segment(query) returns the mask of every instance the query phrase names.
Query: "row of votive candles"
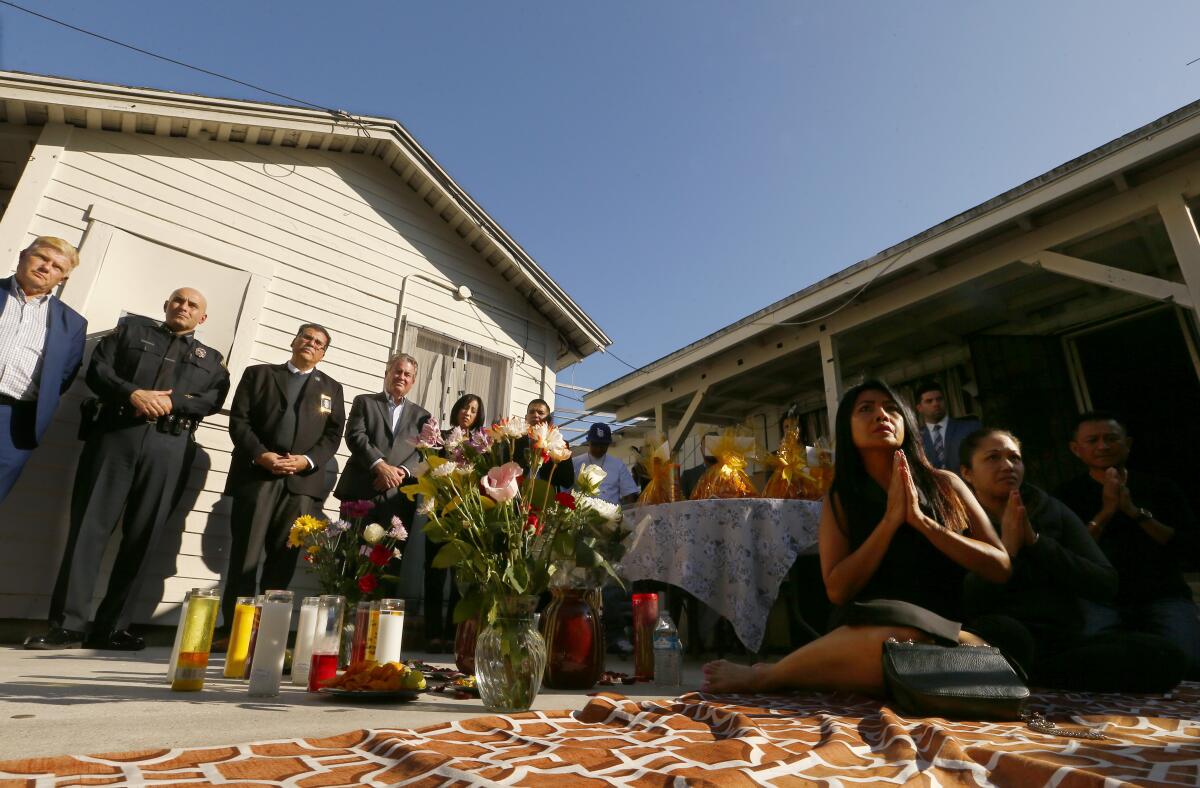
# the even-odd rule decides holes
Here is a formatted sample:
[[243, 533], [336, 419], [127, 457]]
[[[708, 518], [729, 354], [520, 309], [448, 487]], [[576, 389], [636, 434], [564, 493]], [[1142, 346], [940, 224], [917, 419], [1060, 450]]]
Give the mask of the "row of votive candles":
[[[257, 597], [238, 597], [226, 655], [224, 677], [249, 680], [249, 695], [257, 697], [273, 697], [279, 694], [293, 604], [291, 591], [269, 591]], [[314, 691], [336, 675], [345, 604], [343, 596], [327, 595], [302, 599], [293, 659], [292, 682]], [[186, 594], [168, 669], [168, 683], [176, 691], [197, 691], [203, 689], [220, 598], [216, 590], [196, 588]], [[405, 601], [398, 599], [386, 599], [373, 602], [360, 602], [356, 610], [355, 635], [351, 661], [400, 661]]]

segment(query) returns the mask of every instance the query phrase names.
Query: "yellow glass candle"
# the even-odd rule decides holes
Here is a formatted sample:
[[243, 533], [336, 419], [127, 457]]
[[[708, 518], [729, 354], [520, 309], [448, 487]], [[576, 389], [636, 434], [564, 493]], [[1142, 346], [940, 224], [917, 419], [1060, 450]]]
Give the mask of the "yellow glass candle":
[[216, 590], [197, 590], [192, 593], [189, 600], [172, 689], [176, 691], [197, 691], [203, 688], [213, 633], [218, 613], [219, 595]]
[[244, 675], [245, 663], [247, 658], [254, 621], [255, 609], [254, 597], [239, 597], [236, 603], [226, 656], [224, 671], [223, 677], [241, 679]]
[[376, 653], [381, 606], [379, 600], [371, 602], [367, 644], [365, 657], [366, 661], [371, 662], [376, 661]]

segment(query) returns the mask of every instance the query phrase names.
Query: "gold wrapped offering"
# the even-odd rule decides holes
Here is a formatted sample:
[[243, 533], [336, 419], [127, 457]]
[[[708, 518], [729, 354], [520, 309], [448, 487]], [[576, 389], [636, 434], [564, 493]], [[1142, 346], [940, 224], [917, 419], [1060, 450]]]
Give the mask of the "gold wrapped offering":
[[678, 465], [671, 461], [670, 443], [660, 434], [656, 433], [647, 438], [641, 452], [642, 458], [640, 465], [650, 479], [638, 499], [638, 504], [650, 505], [674, 502], [684, 500], [677, 475]]
[[777, 451], [765, 459], [766, 463], [774, 469], [763, 491], [763, 498], [801, 499], [814, 500], [820, 498], [820, 483], [809, 470], [806, 446], [800, 443], [798, 422], [794, 419], [787, 419], [784, 423], [783, 436]]
[[718, 461], [708, 469], [698, 482], [691, 496], [692, 500], [715, 498], [749, 498], [758, 497], [758, 493], [746, 471], [747, 462], [756, 455], [756, 441], [747, 428], [729, 427], [719, 436], [705, 438], [706, 453]]
[[820, 500], [828, 490], [833, 480], [833, 453], [829, 446], [828, 441], [824, 438], [818, 438], [815, 446], [807, 447], [809, 473], [814, 480], [816, 486], [809, 496], [804, 496], [811, 500]]

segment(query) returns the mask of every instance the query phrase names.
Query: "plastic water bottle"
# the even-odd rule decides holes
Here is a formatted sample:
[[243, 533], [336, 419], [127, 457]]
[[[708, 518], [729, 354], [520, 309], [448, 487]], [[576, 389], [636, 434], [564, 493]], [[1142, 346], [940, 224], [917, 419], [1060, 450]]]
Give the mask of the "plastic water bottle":
[[654, 682], [655, 686], [674, 687], [681, 687], [682, 649], [675, 624], [671, 618], [664, 599], [660, 599], [659, 611], [653, 635], [654, 671]]

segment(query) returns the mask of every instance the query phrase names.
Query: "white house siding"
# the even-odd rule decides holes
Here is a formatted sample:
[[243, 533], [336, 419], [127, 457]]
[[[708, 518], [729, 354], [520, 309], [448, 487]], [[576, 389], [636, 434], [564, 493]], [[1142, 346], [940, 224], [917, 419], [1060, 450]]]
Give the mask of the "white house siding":
[[[397, 298], [405, 275], [415, 273], [472, 289], [474, 303], [457, 301], [447, 292], [415, 276], [408, 280], [404, 302], [406, 320], [513, 359], [511, 409], [522, 412], [528, 399], [553, 393], [554, 334], [544, 319], [383, 162], [370, 156], [190, 139], [75, 129], [39, 204], [27, 237], [51, 233], [79, 243], [87, 226], [86, 213], [91, 205], [111, 205], [172, 232], [194, 233], [275, 265], [250, 353], [250, 363], [278, 363], [288, 357], [290, 340], [301, 321], [319, 322], [330, 329], [334, 342], [321, 367], [344, 385], [347, 410], [354, 395], [378, 390], [394, 334]], [[77, 399], [64, 402], [51, 435], [0, 514], [0, 618], [44, 617], [65, 537], [68, 494], [79, 443], [73, 439]], [[225, 415], [207, 420], [196, 436], [212, 461], [210, 470], [193, 472], [187, 494], [196, 498], [179, 537], [177, 520], [154, 552], [138, 602], [139, 620], [164, 619], [191, 586], [216, 586], [226, 561], [228, 501], [220, 501], [231, 451]], [[208, 293], [211, 314], [223, 308], [221, 293]], [[344, 442], [338, 458], [343, 466], [347, 455]]]

